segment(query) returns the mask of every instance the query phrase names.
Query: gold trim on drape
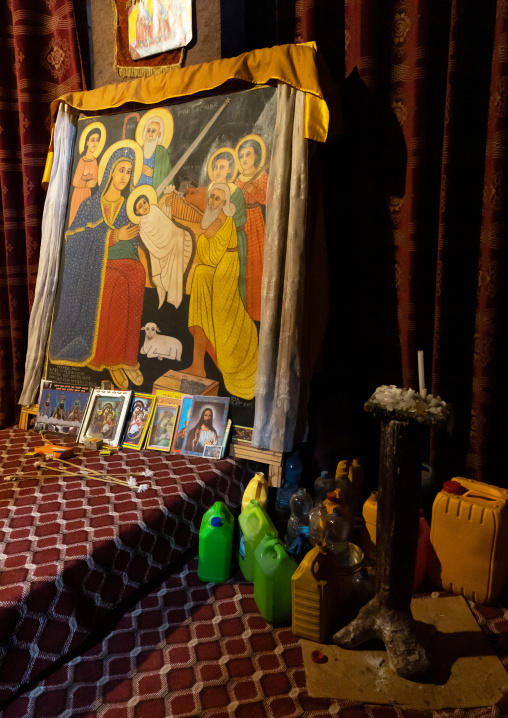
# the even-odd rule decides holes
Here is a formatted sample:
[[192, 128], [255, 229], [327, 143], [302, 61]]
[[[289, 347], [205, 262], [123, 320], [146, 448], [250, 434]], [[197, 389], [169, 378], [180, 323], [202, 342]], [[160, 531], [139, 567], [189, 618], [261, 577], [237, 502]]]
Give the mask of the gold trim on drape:
[[[316, 61], [317, 49], [314, 42], [299, 44], [290, 44], [255, 50], [236, 57], [213, 61], [123, 83], [109, 85], [89, 91], [68, 93], [51, 102], [51, 115], [53, 124], [61, 101], [81, 112], [92, 113], [121, 107], [127, 103], [138, 103], [152, 106], [169, 99], [182, 98], [215, 89], [231, 80], [239, 80], [256, 85], [264, 85], [272, 81], [280, 81], [305, 93], [305, 111], [304, 132], [307, 139], [325, 142], [328, 134], [329, 120], [329, 111], [320, 82]], [[50, 146], [44, 176], [50, 177], [53, 158]]]
[[138, 103], [152, 106], [169, 99], [184, 97], [218, 88], [229, 80], [240, 80], [256, 85], [263, 85], [277, 80], [303, 91], [306, 95], [305, 137], [324, 143], [328, 134], [329, 112], [319, 80], [316, 62], [316, 44], [311, 42], [303, 44], [291, 44], [256, 50], [231, 58], [213, 61], [123, 83], [110, 85], [83, 92], [74, 92], [63, 95], [51, 103], [51, 115], [54, 122], [60, 101], [64, 102], [79, 111], [89, 113], [118, 108], [127, 103]]

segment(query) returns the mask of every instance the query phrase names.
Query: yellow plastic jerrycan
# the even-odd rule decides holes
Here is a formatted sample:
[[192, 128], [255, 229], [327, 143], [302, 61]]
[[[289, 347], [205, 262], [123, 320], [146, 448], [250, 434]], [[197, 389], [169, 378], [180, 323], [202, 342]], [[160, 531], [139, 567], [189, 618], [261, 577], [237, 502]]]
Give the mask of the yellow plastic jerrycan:
[[293, 575], [292, 580], [292, 632], [296, 635], [303, 638], [321, 643], [327, 642], [337, 607], [337, 595], [339, 591], [339, 566], [336, 558], [332, 551], [322, 542], [316, 545], [304, 558]]
[[257, 472], [247, 485], [242, 498], [241, 512], [243, 512], [251, 500], [255, 499], [262, 508], [266, 509], [268, 498], [268, 494], [269, 484], [262, 472]]
[[353, 458], [352, 462], [349, 468], [349, 478], [352, 487], [351, 506], [354, 516], [356, 516], [360, 505], [361, 496], [364, 480], [364, 473], [363, 466], [359, 458]]
[[496, 600], [508, 576], [508, 490], [456, 476], [452, 481], [445, 482], [442, 491], [437, 494], [433, 504], [430, 539], [431, 547], [428, 572], [434, 584], [477, 603], [488, 604]]
[[278, 536], [277, 530], [271, 519], [260, 505], [256, 499], [252, 499], [246, 509], [240, 515], [238, 519], [239, 525], [239, 545], [237, 557], [239, 566], [246, 580], [249, 581], [254, 581], [254, 552], [261, 540], [268, 531], [272, 531]]
[[337, 488], [332, 492], [328, 492], [324, 503], [328, 513], [332, 513], [335, 507], [339, 507], [342, 513], [351, 524], [353, 520], [353, 515], [350, 507], [346, 502], [343, 489]]
[[377, 517], [378, 491], [373, 491], [363, 505], [362, 514], [365, 524], [366, 533], [367, 535], [363, 537], [363, 547], [365, 552], [370, 558], [375, 559], [376, 557], [376, 539]]
[[[379, 492], [374, 490], [364, 504], [362, 512], [365, 524], [365, 530], [362, 536], [362, 547], [366, 555], [372, 559], [376, 559], [377, 511]], [[418, 540], [414, 579], [413, 584], [413, 592], [418, 591], [426, 575], [430, 549], [430, 529], [426, 520], [423, 515], [422, 511], [420, 511]]]
[[296, 561], [288, 555], [285, 547], [274, 532], [267, 532], [258, 545], [254, 553], [254, 599], [263, 618], [274, 625], [291, 624], [291, 579], [297, 567]]

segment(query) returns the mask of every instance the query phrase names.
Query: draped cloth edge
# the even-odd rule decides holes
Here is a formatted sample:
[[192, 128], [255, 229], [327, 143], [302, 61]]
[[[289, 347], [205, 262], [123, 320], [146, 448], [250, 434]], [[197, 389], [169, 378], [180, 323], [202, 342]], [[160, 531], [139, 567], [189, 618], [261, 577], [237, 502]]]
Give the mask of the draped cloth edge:
[[[247, 82], [255, 86], [277, 81], [288, 85], [305, 93], [305, 107], [304, 136], [309, 139], [324, 143], [328, 136], [330, 113], [318, 67], [318, 51], [315, 42], [298, 44], [289, 44], [254, 50], [237, 56], [174, 70], [117, 84], [113, 84], [87, 91], [64, 94], [51, 103], [51, 115], [53, 124], [60, 104], [65, 103], [79, 112], [90, 113], [120, 108], [127, 103], [137, 103], [152, 106], [171, 99], [188, 97], [194, 94], [214, 90], [232, 80]], [[51, 174], [52, 150], [50, 146], [44, 174], [43, 187]]]
[[306, 235], [308, 180], [307, 145], [303, 135], [305, 98], [301, 92], [282, 84], [277, 89], [277, 115], [267, 192], [264, 266], [261, 293], [261, 313], [263, 320], [260, 327], [258, 363], [256, 381], [256, 407], [252, 441], [253, 447], [280, 452], [290, 451], [293, 447], [296, 425], [305, 408], [300, 400], [302, 381], [302, 330], [305, 277], [304, 254]]
[[18, 404], [29, 405], [35, 402], [38, 396], [41, 376], [46, 355], [46, 347], [57, 289], [59, 272], [61, 243], [67, 205], [68, 178], [77, 123], [77, 115], [69, 106], [62, 104], [59, 109], [54, 135], [55, 153], [55, 161], [52, 168], [43, 214], [41, 232], [41, 246], [34, 301], [29, 321], [24, 383]]

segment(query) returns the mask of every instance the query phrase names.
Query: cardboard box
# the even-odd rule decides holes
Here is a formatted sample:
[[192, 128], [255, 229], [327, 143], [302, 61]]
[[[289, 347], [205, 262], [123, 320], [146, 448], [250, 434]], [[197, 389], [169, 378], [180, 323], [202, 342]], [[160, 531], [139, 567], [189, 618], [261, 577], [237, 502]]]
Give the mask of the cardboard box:
[[217, 381], [205, 378], [197, 377], [174, 370], [170, 370], [156, 380], [153, 385], [153, 393], [155, 394], [157, 390], [174, 391], [183, 394], [201, 395], [218, 396], [219, 383]]

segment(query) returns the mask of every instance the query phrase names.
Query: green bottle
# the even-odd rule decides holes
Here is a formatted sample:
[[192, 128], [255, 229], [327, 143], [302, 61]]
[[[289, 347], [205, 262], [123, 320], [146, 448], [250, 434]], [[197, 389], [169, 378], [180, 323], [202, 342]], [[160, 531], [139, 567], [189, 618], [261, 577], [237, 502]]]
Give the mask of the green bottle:
[[254, 571], [254, 598], [260, 612], [265, 620], [276, 625], [291, 624], [292, 618], [292, 604], [291, 581], [293, 575], [297, 568], [297, 563], [288, 554], [285, 547], [273, 532], [268, 532], [261, 540], [254, 553], [255, 562]]
[[215, 582], [219, 583], [227, 581], [230, 576], [233, 540], [234, 517], [223, 502], [217, 501], [203, 516], [200, 528], [199, 539], [198, 578], [205, 582]]
[[277, 536], [277, 531], [271, 519], [260, 505], [257, 500], [252, 499], [240, 515], [238, 520], [239, 524], [239, 536], [238, 563], [246, 580], [249, 581], [254, 581], [254, 551], [265, 534], [269, 531], [273, 531]]

